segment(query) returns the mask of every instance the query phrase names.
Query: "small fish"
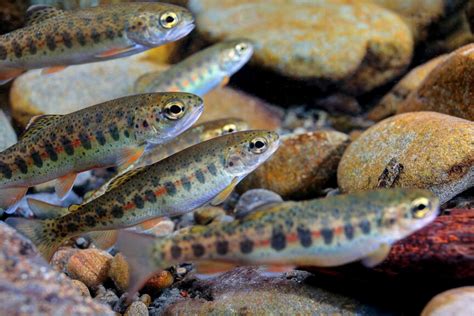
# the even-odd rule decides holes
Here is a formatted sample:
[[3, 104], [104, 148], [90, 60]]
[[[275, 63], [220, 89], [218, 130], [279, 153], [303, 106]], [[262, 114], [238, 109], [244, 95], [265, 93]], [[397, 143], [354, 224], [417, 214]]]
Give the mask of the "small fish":
[[253, 53], [253, 46], [250, 40], [244, 39], [236, 39], [218, 43], [191, 56], [167, 70], [163, 72], [155, 72], [146, 74], [137, 79], [135, 86], [135, 92], [178, 91], [189, 92], [202, 96], [218, 86], [227, 84], [231, 76], [245, 65], [251, 57]]
[[109, 184], [113, 182], [116, 178], [129, 171], [138, 168], [153, 164], [186, 148], [204, 141], [233, 132], [248, 130], [248, 124], [242, 120], [230, 118], [228, 119], [222, 119], [201, 123], [189, 129], [169, 142], [160, 145], [150, 146], [136, 162], [121, 170], [119, 170], [119, 174], [86, 197], [84, 202], [88, 202], [105, 193]]
[[19, 218], [8, 218], [7, 222], [31, 239], [45, 257], [50, 258], [56, 249], [68, 238], [95, 231], [114, 230], [133, 226], [157, 217], [181, 215], [209, 202], [219, 204], [229, 195], [240, 180], [270, 157], [277, 150], [279, 143], [278, 133], [267, 131], [244, 131], [221, 136], [195, 145], [152, 165], [134, 170], [115, 180], [105, 194], [88, 203], [64, 209], [39, 201], [29, 200], [30, 207], [39, 218], [52, 218], [47, 220], [31, 220]]
[[5, 209], [15, 204], [26, 192], [29, 187], [55, 179], [57, 196], [64, 197], [72, 187], [77, 174], [90, 169], [129, 164], [139, 158], [145, 149], [146, 144], [167, 142], [194, 124], [203, 111], [203, 102], [200, 97], [187, 93], [149, 93], [120, 98], [93, 106], [65, 115], [44, 115], [33, 118], [18, 142], [0, 153], [0, 208]]
[[432, 222], [438, 214], [439, 201], [434, 194], [428, 191], [416, 189], [383, 189], [376, 191], [355, 193], [299, 202], [284, 202], [262, 207], [242, 219], [233, 222], [191, 227], [164, 237], [157, 237], [120, 230], [117, 245], [118, 249], [126, 256], [131, 272], [131, 293], [136, 292], [143, 283], [155, 272], [181, 262], [196, 262], [201, 267], [223, 264], [247, 264], [295, 266], [299, 265], [328, 267], [341, 265], [359, 260], [365, 265], [370, 267], [381, 263], [387, 255], [392, 244]]
[[172, 5], [160, 3], [126, 3], [120, 4], [94, 7], [69, 11], [65, 11], [46, 5], [34, 5], [27, 10], [25, 27], [0, 36], [0, 84], [6, 82], [19, 75], [26, 70], [47, 67], [44, 71], [45, 75], [62, 69], [69, 65], [100, 61], [127, 56], [180, 39], [193, 30], [194, 26], [194, 19], [192, 15], [187, 9]]

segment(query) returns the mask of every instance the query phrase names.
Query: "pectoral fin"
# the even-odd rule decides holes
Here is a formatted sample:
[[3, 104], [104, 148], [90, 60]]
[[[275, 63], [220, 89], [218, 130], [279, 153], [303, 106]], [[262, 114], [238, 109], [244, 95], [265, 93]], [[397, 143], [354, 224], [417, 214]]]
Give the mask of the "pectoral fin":
[[231, 78], [227, 76], [225, 77], [224, 78], [220, 84], [220, 87], [224, 87], [229, 83], [230, 79]]
[[77, 175], [76, 173], [71, 173], [64, 176], [57, 179], [56, 178], [55, 189], [57, 196], [62, 199], [69, 193], [73, 186]]
[[54, 67], [50, 67], [42, 69], [41, 74], [42, 75], [47, 75], [59, 72], [68, 67], [66, 66], [52, 66]]
[[127, 169], [130, 165], [137, 161], [142, 155], [144, 151], [144, 147], [132, 147], [128, 148], [122, 149], [117, 158], [117, 163], [116, 161], [117, 166], [119, 166], [123, 169]]
[[375, 266], [381, 263], [385, 260], [389, 253], [391, 248], [389, 244], [383, 243], [385, 244], [381, 244], [379, 248], [368, 256], [362, 259], [361, 261], [363, 265], [370, 268]]
[[10, 68], [6, 69], [0, 69], [0, 85], [6, 84], [7, 83], [18, 76], [22, 74], [25, 71], [22, 69], [17, 69]]
[[121, 56], [126, 55], [136, 49], [136, 47], [137, 46], [133, 45], [125, 48], [113, 48], [97, 55], [96, 57], [101, 58], [106, 58], [117, 57]]
[[228, 186], [215, 197], [214, 198], [210, 203], [211, 205], [215, 206], [220, 204], [224, 202], [230, 195], [238, 183], [238, 178], [234, 178], [229, 186]]

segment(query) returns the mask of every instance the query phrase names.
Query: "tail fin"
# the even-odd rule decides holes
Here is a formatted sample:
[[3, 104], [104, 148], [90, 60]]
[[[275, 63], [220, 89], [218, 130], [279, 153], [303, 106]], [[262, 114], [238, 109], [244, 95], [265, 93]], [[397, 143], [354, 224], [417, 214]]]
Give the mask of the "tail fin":
[[125, 256], [129, 266], [129, 297], [136, 293], [154, 273], [162, 270], [167, 267], [165, 262], [158, 263], [159, 258], [157, 254], [161, 254], [161, 251], [155, 251], [163, 238], [155, 237], [151, 235], [135, 233], [130, 231], [122, 230], [118, 232], [118, 240], [115, 247]]
[[53, 240], [48, 233], [52, 228], [47, 226], [52, 220], [33, 220], [22, 218], [16, 218], [11, 217], [6, 220], [6, 223], [16, 229], [26, 237], [30, 239], [35, 245], [41, 254], [49, 261], [54, 253], [64, 240], [63, 238], [57, 237], [56, 236]]

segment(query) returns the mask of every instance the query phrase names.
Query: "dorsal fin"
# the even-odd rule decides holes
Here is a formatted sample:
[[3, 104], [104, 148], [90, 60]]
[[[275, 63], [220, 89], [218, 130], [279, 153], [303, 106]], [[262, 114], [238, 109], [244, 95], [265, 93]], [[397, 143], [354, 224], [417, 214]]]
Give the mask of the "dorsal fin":
[[65, 11], [56, 8], [48, 5], [39, 4], [37, 5], [32, 5], [27, 9], [25, 18], [27, 26], [42, 22], [48, 19], [59, 16], [64, 15]]
[[120, 186], [124, 183], [128, 181], [131, 177], [133, 177], [147, 168], [146, 165], [145, 167], [141, 167], [130, 171], [118, 176], [114, 178], [107, 184], [105, 185], [107, 186], [106, 193]]
[[44, 128], [52, 125], [63, 116], [61, 115], [39, 115], [31, 118], [29, 122], [26, 127], [26, 129], [20, 137], [20, 139], [31, 136], [37, 133]]

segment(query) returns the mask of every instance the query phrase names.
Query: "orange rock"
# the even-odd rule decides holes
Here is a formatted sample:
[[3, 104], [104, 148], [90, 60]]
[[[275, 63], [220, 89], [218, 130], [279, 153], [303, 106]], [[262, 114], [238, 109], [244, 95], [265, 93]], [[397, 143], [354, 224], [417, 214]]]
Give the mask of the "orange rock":
[[423, 81], [435, 67], [442, 63], [446, 59], [448, 55], [441, 55], [419, 66], [414, 68], [397, 83], [388, 94], [385, 95], [381, 100], [368, 114], [368, 118], [374, 121], [378, 121], [395, 114], [399, 105], [406, 100], [407, 97], [421, 85]]
[[275, 130], [280, 127], [283, 114], [281, 110], [257, 98], [240, 91], [227, 87], [216, 89], [204, 96], [205, 110], [197, 123], [225, 118], [236, 118], [241, 119], [247, 122], [252, 129], [262, 129]]
[[445, 61], [433, 70], [417, 90], [411, 93], [408, 97], [398, 108], [397, 113], [401, 113], [417, 111], [434, 111], [460, 117], [469, 120], [474, 120], [474, 43], [463, 47], [455, 51], [448, 56]]
[[342, 133], [333, 131], [317, 131], [304, 134], [290, 135], [286, 137], [282, 137], [282, 142], [276, 153], [268, 160], [242, 181], [238, 187], [239, 192], [244, 192], [251, 189], [257, 188], [261, 188], [273, 191], [285, 198], [297, 198], [310, 197], [317, 193], [328, 185], [330, 181], [335, 179], [337, 166], [344, 150], [348, 144], [348, 136]]
[[392, 186], [399, 187], [415, 187], [428, 189], [436, 193], [443, 203], [470, 187], [474, 185], [474, 147], [472, 143], [474, 136], [474, 122], [451, 116], [434, 112], [415, 112], [397, 115], [381, 121], [367, 130], [354, 141], [345, 151], [338, 168], [338, 183], [341, 190], [348, 193], [373, 189], [377, 187], [379, 178], [391, 160], [403, 166], [403, 171]]
[[145, 284], [144, 288], [151, 290], [161, 290], [169, 287], [173, 284], [174, 280], [173, 276], [169, 271], [165, 270], [164, 270], [160, 272], [151, 277]]
[[54, 270], [62, 272], [66, 272], [68, 263], [70, 258], [75, 254], [80, 251], [80, 250], [76, 248], [66, 247], [60, 247], [54, 254], [50, 262], [50, 264], [53, 268]]
[[110, 262], [109, 276], [113, 281], [116, 286], [120, 291], [124, 292], [127, 290], [129, 283], [129, 268], [127, 262], [122, 254], [118, 253], [114, 257]]
[[90, 288], [94, 289], [108, 278], [108, 274], [110, 267], [110, 263], [112, 256], [106, 252], [96, 249], [87, 249], [76, 252], [69, 260], [67, 266], [67, 272], [71, 278], [76, 279], [82, 282]]

